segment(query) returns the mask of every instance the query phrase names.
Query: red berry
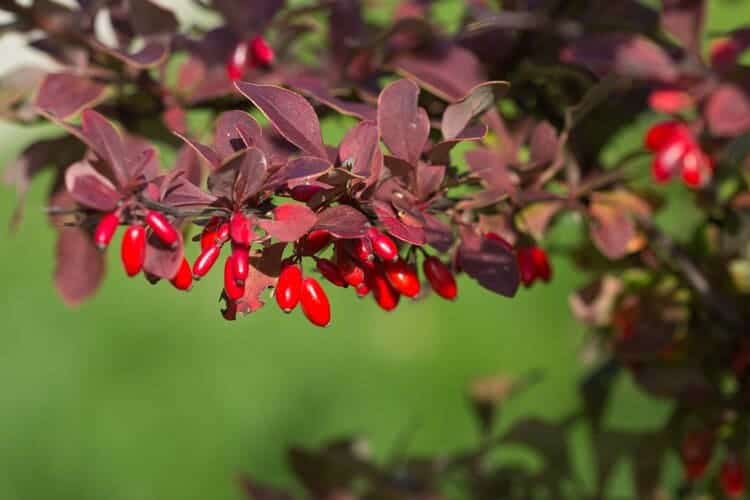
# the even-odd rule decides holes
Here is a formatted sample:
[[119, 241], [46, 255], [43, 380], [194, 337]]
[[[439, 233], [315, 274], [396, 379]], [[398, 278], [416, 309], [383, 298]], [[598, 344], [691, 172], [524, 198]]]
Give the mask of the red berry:
[[682, 163], [682, 167], [681, 176], [686, 185], [692, 188], [699, 188], [705, 186], [710, 180], [713, 174], [713, 166], [710, 158], [697, 147], [691, 149], [683, 156]]
[[503, 247], [512, 252], [514, 247], [504, 238], [496, 233], [492, 232], [489, 232], [484, 235], [487, 239], [499, 242]]
[[99, 222], [94, 233], [94, 242], [99, 249], [103, 249], [108, 246], [112, 239], [120, 222], [119, 217], [116, 213], [112, 212], [104, 215]]
[[379, 258], [385, 261], [395, 261], [398, 257], [398, 248], [392, 239], [374, 227], [370, 227], [367, 231], [367, 235], [371, 243], [373, 251]]
[[393, 288], [402, 295], [413, 298], [419, 294], [421, 287], [417, 272], [415, 267], [400, 259], [395, 262], [386, 263], [384, 267], [386, 277]]
[[163, 213], [155, 211], [149, 211], [146, 215], [145, 220], [146, 224], [150, 227], [154, 234], [165, 244], [171, 246], [175, 245], [179, 240], [179, 234], [175, 228]]
[[232, 81], [240, 80], [243, 76], [249, 62], [248, 53], [248, 44], [240, 42], [236, 45], [231, 54], [226, 66], [228, 78]]
[[301, 245], [301, 251], [302, 255], [309, 256], [315, 255], [329, 245], [332, 239], [331, 234], [324, 230], [313, 230], [306, 236]]
[[671, 143], [664, 148], [659, 150], [654, 157], [652, 164], [652, 175], [656, 182], [666, 182], [674, 175], [681, 166], [683, 158], [688, 151], [690, 144], [684, 141], [676, 141]]
[[677, 121], [667, 121], [653, 125], [647, 132], [645, 139], [645, 147], [653, 152], [657, 152], [665, 148], [675, 142], [691, 142], [691, 136], [690, 132], [686, 125]]
[[183, 258], [182, 262], [178, 271], [174, 277], [170, 281], [175, 288], [185, 291], [189, 290], [192, 286], [192, 281], [193, 279], [190, 265], [187, 259]]
[[391, 286], [382, 269], [378, 269], [370, 273], [369, 285], [377, 304], [385, 311], [391, 311], [397, 307], [400, 299], [399, 293]]
[[371, 263], [374, 259], [373, 251], [372, 250], [372, 246], [369, 240], [364, 238], [353, 240], [350, 244], [350, 249], [352, 256], [358, 260], [362, 263]]
[[220, 224], [217, 230], [216, 235], [216, 242], [218, 245], [222, 245], [229, 240], [230, 236], [230, 228], [229, 223], [225, 222]]
[[551, 266], [549, 262], [548, 257], [545, 251], [539, 247], [535, 246], [529, 249], [529, 254], [534, 266], [536, 276], [546, 282], [549, 282], [551, 278], [552, 272]]
[[355, 291], [358, 297], [363, 297], [370, 293], [370, 287], [366, 281], [364, 281], [357, 286], [355, 287]]
[[126, 230], [122, 241], [121, 254], [121, 258], [126, 272], [128, 276], [132, 277], [136, 275], [142, 270], [145, 258], [146, 246], [146, 231], [144, 227], [140, 225], [131, 225]]
[[337, 267], [341, 276], [347, 284], [353, 287], [357, 287], [365, 281], [365, 273], [363, 268], [359, 266], [347, 252], [343, 244], [337, 244], [335, 254]]
[[649, 105], [653, 110], [664, 113], [672, 114], [677, 113], [685, 109], [692, 107], [694, 103], [693, 99], [687, 92], [676, 89], [658, 89], [651, 92], [648, 99]]
[[224, 275], [224, 290], [227, 297], [231, 300], [237, 300], [244, 295], [244, 286], [239, 284], [234, 274], [234, 266], [232, 257], [228, 257], [225, 262]]
[[218, 229], [221, 224], [221, 218], [217, 216], [212, 217], [203, 229], [200, 236], [200, 240], [201, 250], [205, 250], [216, 245], [217, 243], [217, 239]]
[[249, 247], [237, 244], [233, 244], [231, 257], [233, 268], [233, 274], [238, 283], [239, 284], [244, 283], [249, 274]]
[[321, 186], [313, 185], [299, 185], [290, 190], [290, 194], [291, 198], [297, 201], [305, 203], [309, 201], [313, 196], [323, 189]]
[[721, 468], [719, 480], [723, 491], [728, 497], [735, 498], [742, 496], [745, 490], [745, 473], [744, 466], [735, 456], [731, 456], [726, 459]]
[[331, 318], [330, 303], [323, 289], [316, 279], [311, 277], [307, 277], [302, 282], [302, 287], [300, 297], [300, 301], [303, 313], [311, 323], [317, 326], [324, 327], [330, 323]]
[[273, 50], [264, 37], [259, 35], [252, 38], [249, 42], [249, 49], [251, 57], [253, 63], [265, 67], [271, 66], [274, 63], [275, 55]]
[[203, 250], [199, 255], [193, 265], [192, 271], [195, 279], [199, 279], [203, 277], [208, 273], [215, 263], [221, 251], [220, 246], [212, 246]]
[[527, 287], [531, 286], [537, 277], [536, 265], [532, 256], [530, 248], [524, 247], [518, 249], [517, 254], [517, 259], [522, 283]]
[[434, 291], [443, 298], [449, 300], [454, 300], [457, 296], [457, 284], [454, 276], [449, 267], [436, 257], [432, 256], [428, 256], [424, 258], [423, 267], [423, 271], [427, 280]]
[[234, 212], [230, 218], [229, 227], [229, 231], [232, 242], [239, 245], [249, 246], [251, 242], [251, 231], [250, 222], [244, 214], [240, 212]]
[[275, 298], [278, 305], [281, 310], [287, 313], [291, 312], [295, 308], [299, 302], [302, 288], [302, 272], [299, 266], [295, 264], [289, 264], [284, 267], [280, 273], [275, 292]]
[[342, 276], [337, 265], [330, 260], [321, 258], [316, 260], [316, 266], [318, 270], [328, 281], [337, 286], [342, 287], [347, 287], [348, 285]]
[[681, 457], [686, 478], [693, 481], [703, 475], [710, 461], [713, 452], [714, 438], [713, 433], [708, 431], [692, 432], [685, 435], [681, 447]]

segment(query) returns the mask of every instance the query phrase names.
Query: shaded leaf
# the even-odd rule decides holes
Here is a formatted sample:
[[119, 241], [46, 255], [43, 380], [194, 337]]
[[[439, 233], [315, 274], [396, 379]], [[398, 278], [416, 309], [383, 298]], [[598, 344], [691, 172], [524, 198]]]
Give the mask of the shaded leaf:
[[549, 225], [556, 215], [560, 213], [564, 206], [563, 202], [555, 201], [545, 201], [530, 204], [523, 208], [516, 216], [521, 227], [535, 239], [539, 240], [543, 239]]
[[246, 476], [242, 476], [239, 480], [243, 490], [249, 499], [254, 500], [293, 500], [294, 497], [286, 493], [275, 488], [270, 487]]
[[242, 298], [237, 301], [237, 311], [243, 314], [248, 314], [256, 311], [261, 308], [265, 304], [261, 298], [262, 293], [275, 286], [280, 272], [283, 254], [285, 247], [288, 244], [281, 242], [265, 247], [260, 255], [252, 256], [250, 260], [250, 265], [249, 274], [245, 284], [245, 292]]
[[423, 245], [426, 241], [426, 237], [424, 228], [406, 224], [400, 220], [390, 204], [380, 201], [373, 201], [373, 208], [377, 217], [391, 235], [400, 240], [416, 245]]
[[636, 235], [635, 226], [632, 220], [625, 212], [605, 203], [592, 203], [589, 209], [589, 213], [592, 219], [589, 227], [592, 240], [600, 251], [610, 259], [619, 259], [627, 255], [629, 243]]
[[107, 178], [97, 171], [87, 162], [79, 162], [72, 165], [66, 170], [65, 177], [66, 188], [74, 200], [84, 206], [98, 210], [108, 212], [115, 209], [120, 199], [120, 195], [111, 182]]
[[693, 51], [696, 55], [700, 55], [700, 51], [706, 7], [706, 0], [662, 0], [661, 21], [663, 29], [676, 37], [686, 49]]
[[179, 243], [173, 247], [164, 244], [155, 234], [151, 233], [147, 239], [147, 243], [145, 259], [143, 267], [144, 271], [160, 278], [169, 280], [175, 276], [183, 260], [184, 254], [182, 235], [178, 232], [180, 239]]
[[559, 141], [557, 132], [553, 126], [547, 121], [542, 121], [536, 125], [531, 135], [529, 146], [531, 163], [535, 165], [541, 165], [550, 163], [556, 158], [558, 149]]
[[614, 73], [620, 76], [644, 80], [652, 80], [668, 82], [674, 81], [678, 76], [678, 71], [670, 57], [662, 48], [643, 36], [619, 33], [608, 33], [588, 36], [577, 41], [562, 50], [561, 57], [564, 62], [578, 64], [584, 66], [593, 72], [602, 75], [609, 73]]
[[218, 117], [215, 124], [214, 139], [214, 149], [222, 157], [230, 156], [239, 151], [254, 146], [260, 146], [259, 142], [262, 135], [262, 128], [254, 118], [245, 112], [236, 110], [222, 112]]
[[420, 164], [416, 171], [416, 195], [418, 199], [425, 200], [439, 191], [445, 178], [446, 168], [445, 166], [433, 165], [428, 165]]
[[210, 174], [207, 180], [207, 187], [212, 194], [225, 197], [240, 205], [259, 192], [265, 182], [268, 169], [267, 159], [260, 149], [252, 147], [235, 154], [235, 155], [227, 159], [221, 167]]
[[91, 234], [78, 227], [63, 227], [59, 230], [56, 248], [56, 261], [54, 279], [56, 288], [65, 303], [69, 306], [76, 306], [94, 294], [100, 285], [105, 271], [105, 263], [103, 255], [95, 246]]
[[704, 114], [712, 133], [719, 136], [734, 136], [739, 135], [750, 130], [750, 95], [747, 89], [728, 83], [719, 86], [709, 97], [705, 107]]
[[434, 164], [450, 164], [450, 153], [455, 146], [464, 141], [479, 141], [485, 137], [488, 130], [487, 126], [483, 124], [474, 124], [467, 127], [463, 130], [455, 137], [451, 139], [439, 142], [430, 148], [427, 154], [429, 161]]
[[[314, 99], [336, 111], [344, 115], [352, 116], [361, 120], [377, 121], [377, 110], [372, 106], [361, 102], [344, 100], [332, 94], [322, 80], [317, 78], [301, 76], [292, 79], [286, 83], [302, 94]], [[333, 30], [335, 33], [339, 30]]]
[[185, 142], [189, 146], [214, 170], [221, 166], [222, 160], [218, 153], [210, 147], [193, 140], [182, 134], [174, 131], [172, 132]]
[[333, 169], [333, 165], [328, 161], [317, 157], [309, 156], [302, 156], [290, 160], [283, 167], [273, 174], [268, 183], [269, 188], [275, 188], [286, 184], [288, 187], [292, 188], [301, 184], [306, 184], [328, 173]]
[[257, 85], [247, 82], [239, 82], [235, 85], [240, 92], [254, 103], [269, 120], [277, 131], [287, 140], [309, 154], [328, 160], [327, 150], [323, 144], [319, 121], [312, 106], [300, 95], [277, 86], [269, 85]]
[[90, 43], [102, 51], [108, 53], [115, 58], [136, 69], [147, 69], [158, 65], [164, 62], [169, 54], [169, 47], [163, 42], [154, 40], [146, 43], [141, 49], [134, 53], [130, 53], [127, 51], [114, 48], [93, 40]]
[[145, 36], [175, 33], [178, 29], [178, 21], [174, 13], [170, 10], [148, 0], [129, 0], [129, 7], [128, 12], [130, 16], [130, 21], [135, 32], [140, 35]]
[[409, 80], [401, 79], [388, 85], [380, 94], [378, 104], [378, 124], [380, 135], [392, 154], [406, 160], [411, 164], [416, 165], [429, 135], [430, 125], [426, 111], [418, 106], [419, 87]]
[[126, 186], [130, 180], [130, 176], [125, 163], [125, 159], [127, 155], [123, 143], [123, 139], [118, 131], [105, 117], [93, 110], [87, 110], [82, 113], [82, 132], [88, 143], [100, 158], [106, 162], [112, 169], [116, 179], [120, 186]]
[[88, 79], [68, 73], [49, 74], [43, 80], [37, 92], [34, 104], [39, 108], [58, 119], [63, 120], [77, 114], [84, 108], [93, 106], [102, 96], [106, 88], [105, 86], [94, 82]]
[[447, 252], [452, 246], [454, 239], [453, 230], [450, 224], [443, 221], [434, 215], [427, 213], [423, 213], [423, 217], [425, 221], [424, 228], [426, 242], [441, 253]]
[[475, 87], [466, 95], [455, 103], [448, 106], [445, 110], [442, 118], [441, 129], [444, 139], [451, 139], [459, 135], [474, 118], [480, 116], [486, 111], [494, 106], [495, 102], [506, 92], [509, 85], [507, 82], [495, 81], [485, 82]]
[[358, 210], [352, 207], [345, 205], [340, 205], [326, 209], [319, 214], [315, 229], [322, 229], [327, 231], [334, 237], [345, 239], [351, 239], [363, 237], [369, 224], [367, 217]]
[[339, 159], [344, 166], [350, 168], [351, 174], [365, 180], [367, 185], [377, 181], [382, 170], [384, 161], [383, 154], [380, 148], [379, 136], [377, 123], [370, 121], [362, 121], [349, 131], [342, 141], [339, 148]]
[[483, 238], [468, 228], [462, 227], [460, 232], [461, 240], [457, 255], [460, 268], [484, 287], [499, 294], [509, 297], [514, 296], [519, 286], [520, 276], [516, 258], [513, 252], [501, 243], [493, 239]]

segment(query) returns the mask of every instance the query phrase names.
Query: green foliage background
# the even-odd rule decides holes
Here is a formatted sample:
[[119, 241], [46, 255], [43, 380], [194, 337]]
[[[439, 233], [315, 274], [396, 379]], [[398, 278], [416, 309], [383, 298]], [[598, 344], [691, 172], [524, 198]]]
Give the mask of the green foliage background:
[[[586, 280], [564, 258], [554, 257], [556, 280], [508, 300], [486, 292], [465, 278], [460, 281], [460, 300], [451, 304], [433, 297], [421, 303], [406, 303], [393, 314], [383, 314], [371, 300], [358, 301], [350, 291], [331, 290], [334, 319], [332, 327], [322, 330], [310, 328], [299, 312], [287, 317], [273, 307], [231, 324], [219, 316], [220, 272], [200, 282], [189, 295], [178, 293], [165, 282], [152, 288], [142, 278], [127, 279], [121, 271], [115, 244], [107, 257], [110, 271], [98, 296], [76, 310], [66, 309], [52, 287], [54, 236], [41, 211], [50, 178], [45, 176], [35, 183], [29, 197], [26, 219], [16, 234], [4, 234], [0, 249], [0, 498], [9, 500], [54, 499], [96, 500], [243, 499], [232, 478], [241, 471], [278, 484], [290, 483], [283, 451], [291, 444], [316, 445], [328, 438], [355, 434], [369, 437], [374, 454], [386, 459], [402, 433], [408, 435], [408, 452], [447, 452], [476, 442], [476, 430], [465, 399], [465, 385], [475, 376], [500, 372], [519, 375], [540, 369], [544, 380], [512, 401], [502, 413], [502, 426], [521, 416], [535, 415], [554, 419], [578, 410], [576, 382], [585, 371], [579, 359], [585, 331], [570, 318], [567, 293]], [[668, 406], [639, 394], [625, 376], [619, 380], [607, 422], [618, 429], [660, 424]], [[722, 30], [750, 18], [747, 2], [710, 2], [710, 29]], [[3, 124], [0, 157], [6, 163], [39, 133], [49, 133], [49, 129], [27, 130]], [[572, 436], [571, 449], [584, 482], [593, 478], [583, 427]], [[0, 189], [0, 220], [8, 221], [16, 200], [11, 188]], [[626, 467], [616, 476], [614, 490], [629, 491]], [[635, 145], [642, 123], [621, 140], [623, 149]], [[461, 2], [437, 2], [443, 16]], [[339, 125], [326, 123], [328, 137], [341, 134]], [[576, 232], [576, 221], [568, 221], [559, 233]], [[510, 460], [517, 455], [500, 450]]]

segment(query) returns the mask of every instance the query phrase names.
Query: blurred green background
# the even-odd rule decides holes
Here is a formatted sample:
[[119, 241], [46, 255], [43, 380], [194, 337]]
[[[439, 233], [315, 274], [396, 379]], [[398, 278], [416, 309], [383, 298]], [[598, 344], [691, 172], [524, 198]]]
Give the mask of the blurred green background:
[[[476, 430], [465, 400], [465, 385], [476, 376], [501, 372], [520, 375], [541, 369], [545, 379], [513, 401], [503, 413], [503, 426], [521, 416], [561, 417], [577, 409], [576, 381], [586, 371], [579, 359], [585, 332], [568, 314], [567, 294], [586, 280], [564, 258], [554, 257], [556, 277], [551, 285], [521, 291], [512, 301], [486, 292], [469, 280], [460, 280], [460, 300], [451, 304], [433, 297], [421, 303], [405, 303], [393, 314], [383, 314], [371, 300], [358, 301], [350, 291], [330, 290], [334, 319], [330, 329], [312, 329], [298, 311], [287, 317], [272, 306], [232, 324], [221, 319], [217, 299], [221, 273], [214, 273], [185, 295], [177, 292], [166, 282], [152, 288], [142, 279], [125, 279], [115, 250], [108, 254], [110, 271], [97, 297], [75, 310], [65, 308], [52, 287], [54, 236], [41, 211], [50, 178], [45, 175], [35, 183], [29, 197], [26, 218], [17, 233], [3, 236], [0, 252], [0, 499], [153, 500], [178, 499], [243, 499], [233, 479], [241, 471], [280, 485], [292, 483], [284, 463], [284, 451], [290, 444], [316, 445], [332, 437], [355, 434], [368, 437], [377, 457], [388, 456], [400, 433], [411, 429], [408, 452], [450, 451], [476, 442]], [[638, 393], [626, 378], [620, 378], [608, 421], [615, 428], [657, 424], [665, 413], [665, 405]], [[709, 28], [721, 31], [750, 18], [748, 2], [710, 2]], [[4, 164], [41, 132], [3, 124], [0, 157]], [[572, 445], [582, 477], [591, 477], [582, 436], [575, 436]], [[0, 190], [0, 220], [8, 221], [16, 200], [10, 187]], [[640, 124], [621, 142], [631, 147], [645, 124]], [[627, 474], [620, 474], [615, 487], [628, 489]], [[435, 2], [450, 10], [458, 2]], [[330, 134], [340, 134], [335, 125], [327, 126]]]

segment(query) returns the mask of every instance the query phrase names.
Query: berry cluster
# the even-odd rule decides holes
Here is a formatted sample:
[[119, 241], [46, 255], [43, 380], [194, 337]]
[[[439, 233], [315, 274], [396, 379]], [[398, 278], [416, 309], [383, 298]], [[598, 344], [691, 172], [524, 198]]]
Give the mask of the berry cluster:
[[713, 159], [703, 151], [690, 130], [684, 123], [676, 121], [667, 121], [656, 124], [648, 130], [645, 140], [645, 145], [654, 155], [651, 168], [653, 178], [660, 183], [667, 182], [676, 175], [679, 174], [686, 185], [692, 188], [700, 188], [706, 185], [712, 178], [714, 169]]
[[[715, 433], [709, 430], [689, 432], [684, 436], [680, 450], [685, 478], [689, 481], [696, 481], [704, 477], [708, 469], [714, 454], [716, 445], [716, 438]], [[743, 496], [746, 488], [746, 480], [745, 465], [735, 452], [728, 451], [718, 472], [718, 483], [723, 493], [729, 498], [739, 498]]]

